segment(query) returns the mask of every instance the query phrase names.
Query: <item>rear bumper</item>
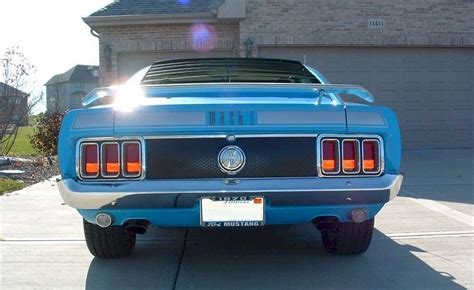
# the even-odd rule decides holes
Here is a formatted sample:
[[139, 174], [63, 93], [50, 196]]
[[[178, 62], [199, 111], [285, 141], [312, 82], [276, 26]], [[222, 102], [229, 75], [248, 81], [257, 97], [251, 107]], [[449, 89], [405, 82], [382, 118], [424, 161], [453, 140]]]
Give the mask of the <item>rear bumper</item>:
[[98, 210], [155, 209], [169, 210], [188, 209], [195, 208], [201, 196], [240, 196], [257, 195], [265, 197], [269, 206], [276, 207], [331, 206], [351, 206], [358, 205], [383, 204], [394, 198], [399, 192], [403, 179], [403, 175], [385, 175], [377, 177], [337, 178], [242, 179], [230, 183], [225, 179], [199, 180], [150, 180], [108, 183], [87, 183], [69, 179], [61, 180], [58, 185], [62, 197], [67, 204], [74, 208], [83, 210], [92, 209]]
[[[130, 221], [147, 221], [154, 226], [167, 227], [200, 227], [200, 208], [198, 202], [193, 208], [175, 208], [153, 209], [111, 209], [89, 210], [79, 210], [79, 212], [89, 223], [96, 223], [95, 218], [98, 213], [106, 213], [112, 216], [113, 220], [113, 225], [123, 225]], [[267, 205], [265, 208], [265, 225], [276, 225], [299, 224], [309, 223], [319, 217], [333, 217], [342, 222], [350, 222], [350, 212], [357, 208], [362, 208], [366, 210], [368, 215], [368, 219], [372, 219], [380, 210], [384, 204], [359, 204], [357, 205], [325, 205], [303, 206], [277, 206]]]

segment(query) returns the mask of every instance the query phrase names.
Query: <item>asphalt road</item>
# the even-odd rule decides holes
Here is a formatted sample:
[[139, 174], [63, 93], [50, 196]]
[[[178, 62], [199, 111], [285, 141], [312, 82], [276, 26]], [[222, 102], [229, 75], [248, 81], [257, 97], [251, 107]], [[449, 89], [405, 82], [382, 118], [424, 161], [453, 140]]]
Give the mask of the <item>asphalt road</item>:
[[332, 256], [324, 251], [319, 234], [311, 225], [285, 226], [245, 230], [239, 229], [217, 230], [195, 229], [154, 229], [138, 241], [136, 250], [130, 258], [118, 260], [104, 260], [93, 258], [85, 247], [80, 216], [72, 209], [63, 204], [54, 181], [47, 181], [0, 198], [0, 284], [2, 289], [26, 288], [30, 289], [73, 288], [100, 289], [139, 289], [143, 288], [166, 289], [345, 289], [474, 289], [474, 235], [473, 184], [474, 150], [460, 150], [422, 150], [405, 152], [404, 167], [406, 178], [401, 195], [387, 205], [377, 217], [374, 238], [367, 253], [357, 256]]

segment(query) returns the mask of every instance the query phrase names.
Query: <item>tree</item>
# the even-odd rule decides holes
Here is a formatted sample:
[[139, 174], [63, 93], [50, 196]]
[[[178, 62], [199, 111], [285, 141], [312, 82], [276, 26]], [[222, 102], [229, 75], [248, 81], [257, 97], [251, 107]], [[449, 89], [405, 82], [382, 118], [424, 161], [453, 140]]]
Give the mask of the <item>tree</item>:
[[60, 106], [60, 100], [64, 98], [66, 95], [66, 86], [62, 83], [58, 83], [50, 86], [48, 93], [48, 98], [51, 98], [47, 101], [52, 105], [48, 107], [48, 111], [56, 112], [60, 112], [61, 107]]
[[30, 136], [30, 141], [34, 149], [40, 154], [47, 157], [50, 161], [52, 159], [48, 158], [57, 154], [57, 150], [58, 138], [62, 120], [64, 114], [57, 112], [50, 112], [46, 113], [41, 113], [35, 117], [36, 121], [36, 125], [34, 128], [34, 132], [32, 136]]
[[0, 155], [6, 155], [10, 150], [16, 138], [19, 126], [24, 118], [28, 116], [34, 108], [42, 99], [42, 94], [32, 98], [31, 93], [24, 92], [30, 90], [33, 84], [32, 78], [32, 74], [36, 71], [35, 66], [31, 64], [18, 46], [7, 48], [0, 60]]

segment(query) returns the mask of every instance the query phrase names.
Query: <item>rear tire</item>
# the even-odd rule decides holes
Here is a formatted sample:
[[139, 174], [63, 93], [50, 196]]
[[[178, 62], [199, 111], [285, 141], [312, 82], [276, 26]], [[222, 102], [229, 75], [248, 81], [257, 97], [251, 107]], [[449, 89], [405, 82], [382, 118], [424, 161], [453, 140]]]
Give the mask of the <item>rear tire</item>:
[[374, 225], [374, 218], [360, 223], [348, 222], [337, 222], [329, 227], [321, 227], [321, 234], [323, 243], [325, 248], [329, 253], [341, 255], [350, 255], [361, 254], [367, 250], [371, 242]]
[[85, 238], [87, 246], [91, 254], [99, 258], [120, 258], [129, 256], [133, 251], [136, 239], [136, 234], [126, 234], [124, 226], [110, 226], [106, 228], [103, 228], [83, 220]]

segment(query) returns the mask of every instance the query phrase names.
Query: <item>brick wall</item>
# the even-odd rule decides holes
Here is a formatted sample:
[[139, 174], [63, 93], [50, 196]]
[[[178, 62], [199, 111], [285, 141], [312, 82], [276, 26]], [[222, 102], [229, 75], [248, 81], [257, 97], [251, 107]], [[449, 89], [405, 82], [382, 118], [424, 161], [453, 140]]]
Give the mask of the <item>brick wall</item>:
[[[247, 18], [240, 22], [240, 39], [245, 39], [250, 36], [254, 40], [255, 46], [265, 45], [363, 45], [386, 46], [390, 45], [399, 46], [412, 45], [427, 46], [474, 46], [474, 0], [422, 0], [418, 1], [402, 0], [286, 0], [247, 0]], [[371, 20], [384, 20], [384, 28], [369, 28], [367, 22]], [[241, 42], [241, 56], [243, 46]]]
[[5, 107], [0, 107], [0, 124], [7, 125], [11, 123], [15, 123], [19, 126], [28, 126], [28, 95], [20, 94], [22, 95], [13, 94], [9, 96], [0, 92], [0, 105]]
[[[258, 56], [258, 46], [292, 45], [383, 46], [474, 46], [474, 0], [302, 0], [247, 0], [247, 17], [238, 23], [220, 22], [208, 24], [213, 27], [216, 37], [213, 46], [217, 49], [232, 49], [236, 55], [245, 56], [244, 41], [249, 38], [254, 41], [253, 56]], [[101, 85], [108, 85], [117, 81], [118, 77], [117, 61], [119, 53], [130, 52], [186, 51], [194, 49], [190, 34], [191, 24], [163, 24], [161, 25], [141, 25], [113, 26], [96, 28], [100, 35], [100, 49]], [[371, 20], [384, 20], [384, 27], [368, 28], [368, 21]]]
[[211, 44], [204, 41], [201, 43], [192, 40], [192, 24], [143, 25], [123, 26], [104, 27], [97, 29], [100, 35], [100, 69], [101, 85], [108, 85], [115, 82], [118, 77], [118, 70], [117, 65], [119, 53], [130, 52], [148, 52], [171, 51], [188, 51], [197, 49], [210, 45], [216, 49], [223, 49], [236, 50], [235, 54], [238, 55], [239, 40], [238, 23], [207, 23], [208, 27], [213, 30], [214, 37]]

